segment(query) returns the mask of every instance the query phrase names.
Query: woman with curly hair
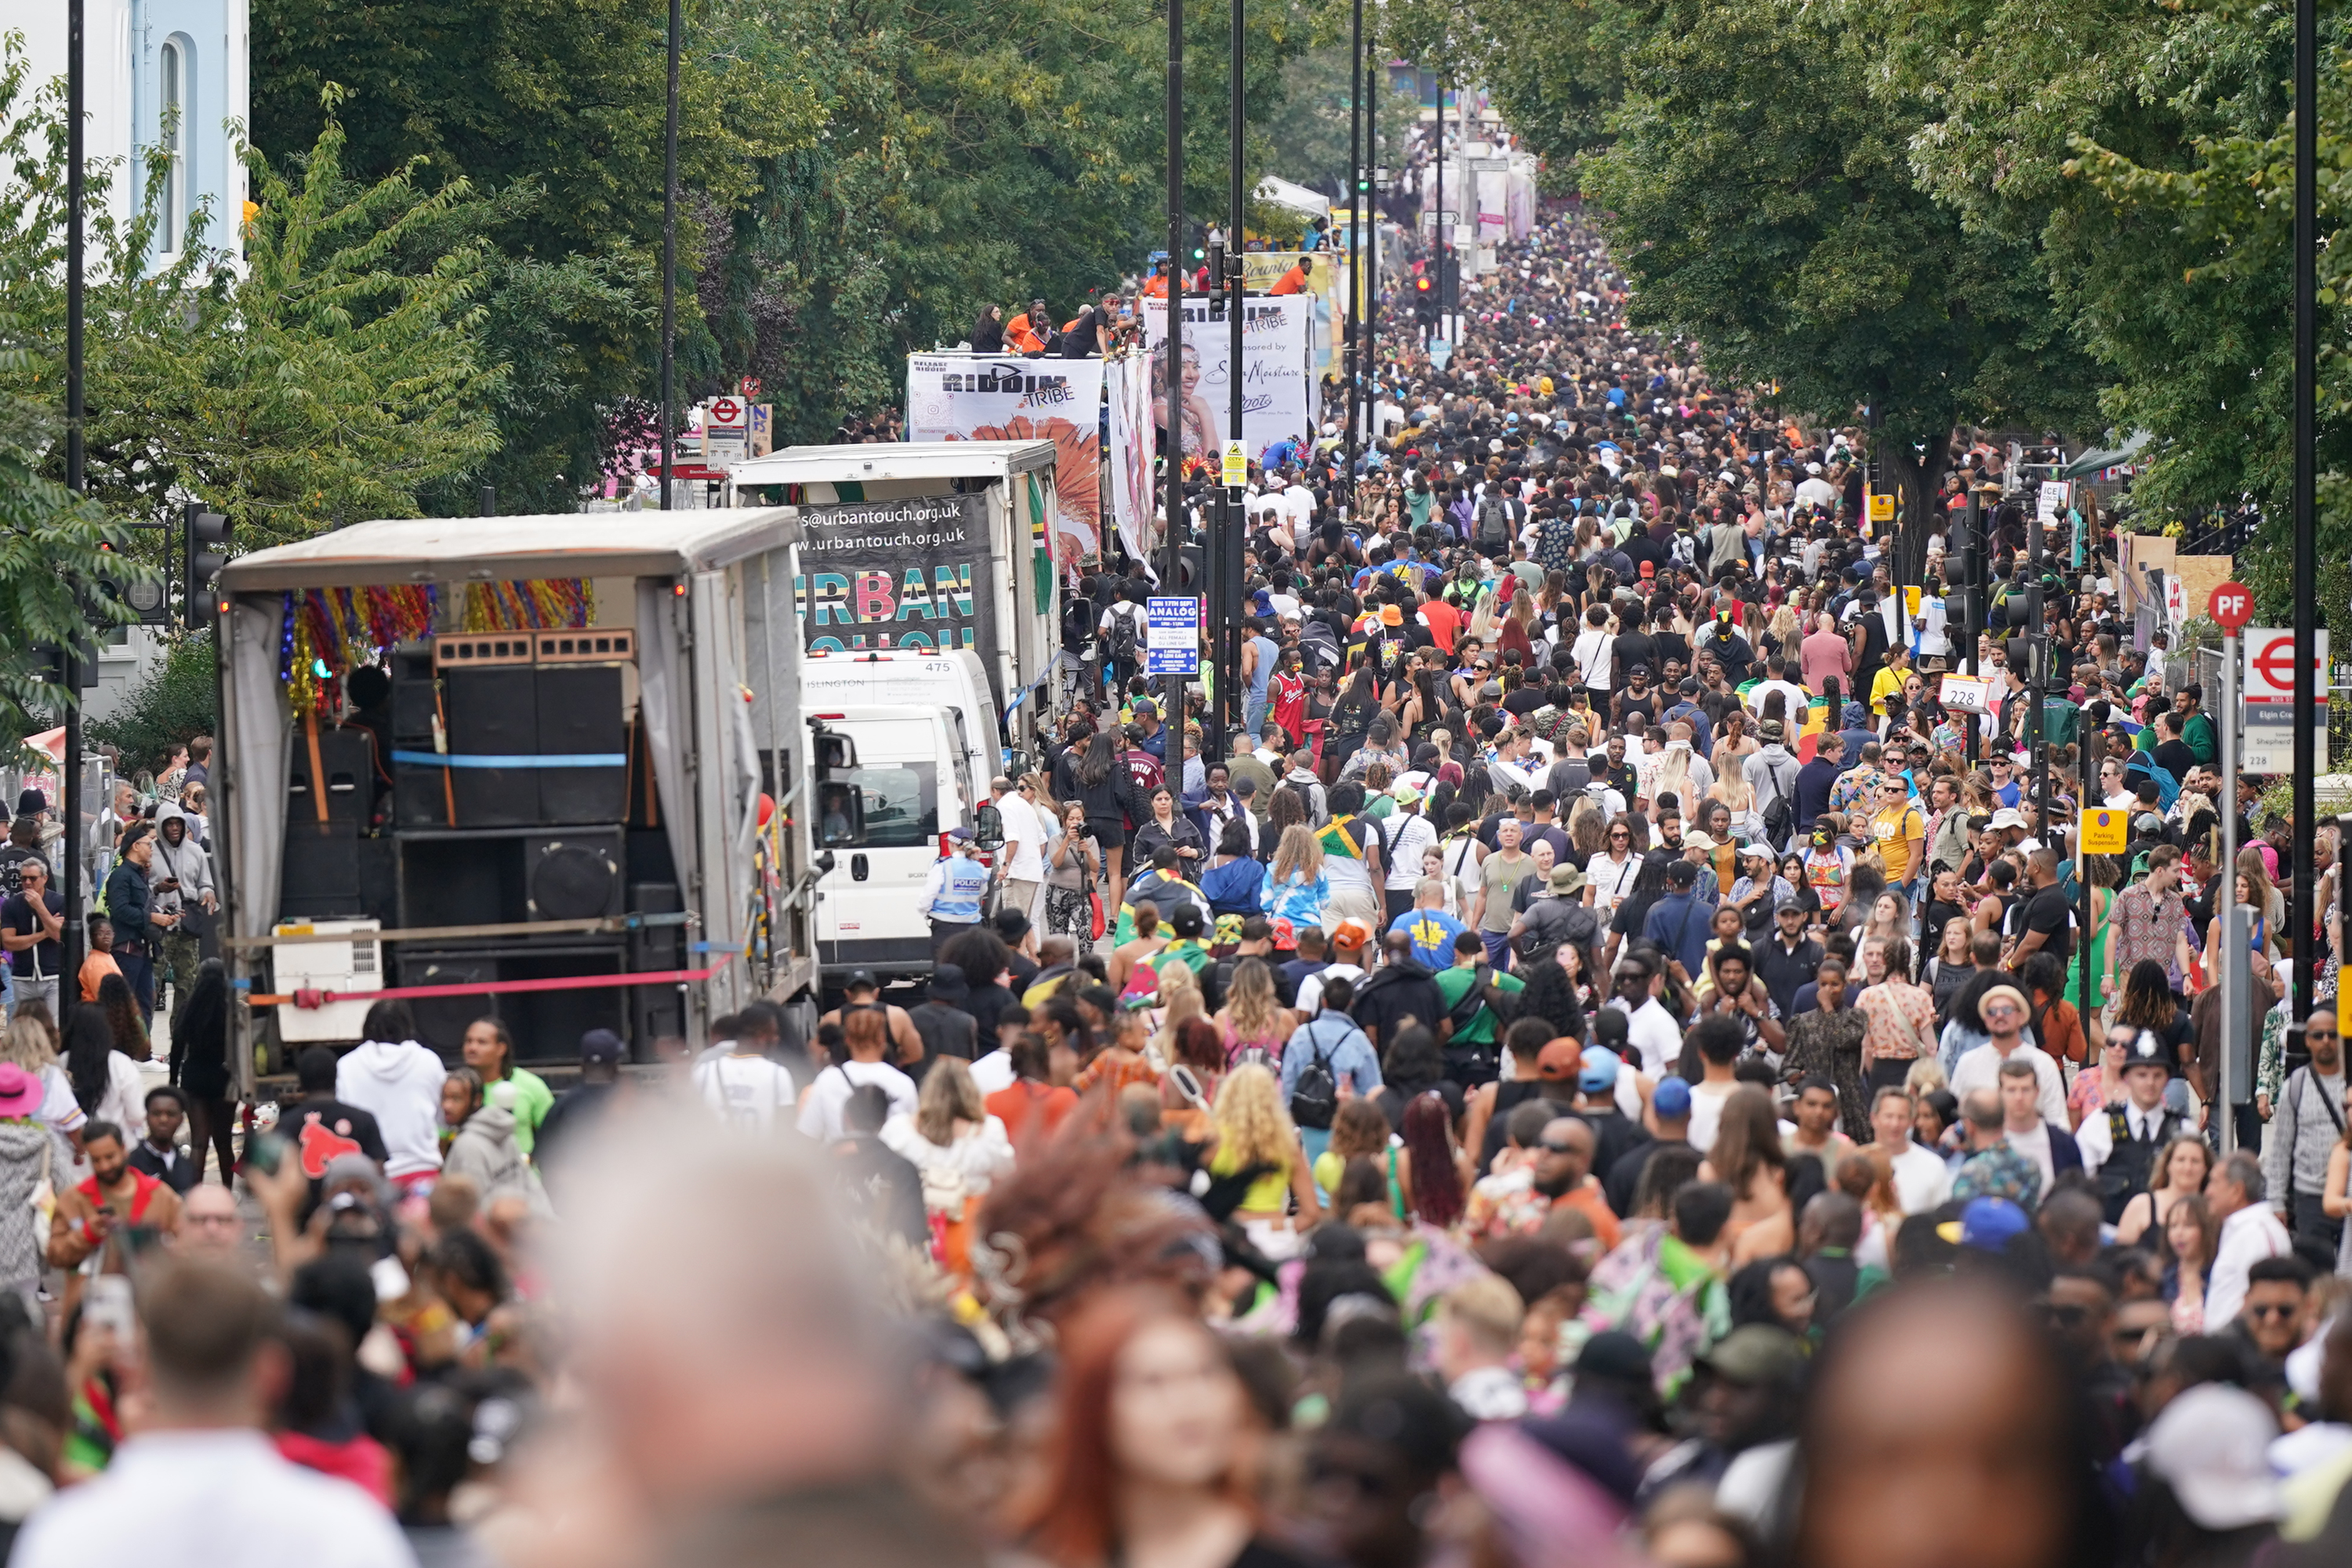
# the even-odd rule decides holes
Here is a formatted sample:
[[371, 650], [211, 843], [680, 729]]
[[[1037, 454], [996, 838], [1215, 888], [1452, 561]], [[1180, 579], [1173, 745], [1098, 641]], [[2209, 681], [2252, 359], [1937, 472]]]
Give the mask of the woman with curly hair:
[[1294, 1124], [1281, 1102], [1278, 1081], [1268, 1068], [1251, 1063], [1233, 1069], [1219, 1089], [1212, 1118], [1213, 1144], [1205, 1166], [1213, 1182], [1242, 1180], [1245, 1183], [1234, 1218], [1269, 1232], [1285, 1232], [1295, 1227], [1307, 1229], [1321, 1216], [1309, 1167]]

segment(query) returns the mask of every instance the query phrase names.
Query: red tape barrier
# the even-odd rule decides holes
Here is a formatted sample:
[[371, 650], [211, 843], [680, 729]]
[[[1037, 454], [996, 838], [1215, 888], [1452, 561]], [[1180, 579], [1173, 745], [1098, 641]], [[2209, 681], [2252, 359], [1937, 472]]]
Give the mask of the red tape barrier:
[[252, 1006], [290, 1005], [308, 1009], [340, 1002], [402, 998], [424, 998], [690, 983], [706, 980], [719, 971], [715, 968], [614, 975], [595, 975], [403, 987], [367, 991], [342, 992], [305, 988], [288, 994], [259, 994], [247, 999]]

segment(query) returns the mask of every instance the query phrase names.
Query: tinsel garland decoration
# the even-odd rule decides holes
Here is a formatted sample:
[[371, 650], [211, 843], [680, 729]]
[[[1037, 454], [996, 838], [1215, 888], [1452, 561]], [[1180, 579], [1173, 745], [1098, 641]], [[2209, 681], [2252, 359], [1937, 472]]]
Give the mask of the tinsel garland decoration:
[[593, 623], [594, 609], [593, 585], [585, 579], [540, 579], [490, 583], [472, 583], [466, 585], [461, 630], [471, 633], [535, 629], [583, 628]]
[[386, 649], [432, 633], [437, 620], [437, 592], [433, 586], [403, 584], [315, 589], [285, 595], [281, 642], [281, 679], [288, 684], [289, 703], [295, 712], [326, 711], [339, 682], [353, 669], [376, 661]]

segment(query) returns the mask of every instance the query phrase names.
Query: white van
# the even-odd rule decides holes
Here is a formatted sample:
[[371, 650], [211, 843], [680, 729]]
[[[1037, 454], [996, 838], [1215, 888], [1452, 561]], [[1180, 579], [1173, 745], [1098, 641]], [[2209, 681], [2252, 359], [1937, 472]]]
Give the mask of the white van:
[[[987, 777], [975, 778], [957, 708], [945, 704], [833, 704], [814, 685], [803, 692], [808, 716], [855, 744], [857, 767], [833, 772], [820, 792], [814, 838], [821, 853], [830, 852], [834, 865], [817, 884], [816, 954], [824, 982], [836, 984], [851, 970], [869, 969], [881, 980], [929, 974], [931, 965], [930, 925], [916, 906], [933, 867], [946, 850], [949, 829], [977, 826], [975, 807], [987, 802]], [[862, 807], [862, 834], [833, 798], [835, 790], [855, 788]]]
[[823, 709], [860, 704], [940, 706], [948, 710], [969, 774], [983, 802], [991, 783], [1005, 767], [1000, 728], [988, 678], [978, 655], [971, 650], [900, 649], [897, 650], [807, 651], [803, 654], [802, 699], [804, 708]]

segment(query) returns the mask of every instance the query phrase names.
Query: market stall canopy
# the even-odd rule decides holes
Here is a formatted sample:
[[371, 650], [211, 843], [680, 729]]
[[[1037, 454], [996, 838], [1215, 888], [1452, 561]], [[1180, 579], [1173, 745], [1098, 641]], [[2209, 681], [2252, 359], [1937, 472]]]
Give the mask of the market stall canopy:
[[2140, 431], [2132, 436], [2122, 447], [2111, 449], [2087, 451], [2057, 471], [2055, 478], [2062, 480], [2073, 480], [2133, 461], [2152, 439], [2151, 432]]
[[1311, 189], [1268, 174], [1263, 178], [1255, 190], [1255, 200], [1313, 216], [1328, 216], [1333, 211], [1330, 199]]
[[525, 581], [544, 578], [665, 577], [719, 566], [793, 540], [795, 514], [782, 508], [671, 511], [658, 539], [642, 511], [372, 521], [236, 558], [223, 571], [223, 588], [231, 594], [377, 584]]

